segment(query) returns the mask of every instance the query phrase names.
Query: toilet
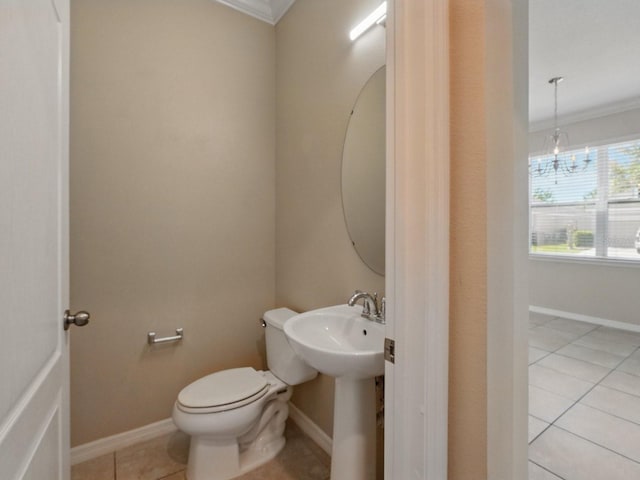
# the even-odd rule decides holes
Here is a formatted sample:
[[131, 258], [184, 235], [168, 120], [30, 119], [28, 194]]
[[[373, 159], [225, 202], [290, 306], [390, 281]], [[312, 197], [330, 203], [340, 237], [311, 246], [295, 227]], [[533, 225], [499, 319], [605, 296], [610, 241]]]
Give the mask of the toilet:
[[180, 392], [174, 406], [172, 416], [177, 427], [191, 437], [191, 441], [186, 475], [188, 480], [227, 480], [243, 474], [274, 458], [285, 445], [284, 429], [288, 413], [288, 402], [292, 394], [292, 387], [315, 378], [318, 372], [298, 357], [290, 347], [283, 331], [284, 321], [297, 314], [286, 307], [268, 311], [263, 316], [265, 331], [268, 371], [257, 371], [250, 367], [236, 368], [216, 372], [193, 382]]

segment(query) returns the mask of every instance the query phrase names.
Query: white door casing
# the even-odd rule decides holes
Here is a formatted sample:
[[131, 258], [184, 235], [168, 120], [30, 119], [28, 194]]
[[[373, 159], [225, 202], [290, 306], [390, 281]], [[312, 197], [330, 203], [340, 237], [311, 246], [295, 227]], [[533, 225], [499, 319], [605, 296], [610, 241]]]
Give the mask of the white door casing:
[[441, 480], [447, 479], [449, 248], [449, 55], [448, 0], [435, 0], [430, 2], [389, 1], [387, 24], [387, 175], [386, 254], [387, 337], [395, 340], [395, 364], [385, 363], [385, 479], [418, 479]]
[[68, 304], [68, 194], [69, 0], [0, 0], [0, 334], [3, 346], [0, 350], [0, 476], [3, 480], [24, 479], [44, 480], [69, 478], [68, 352], [67, 337], [62, 328], [62, 314]]
[[528, 0], [493, 0], [487, 3], [485, 48], [486, 57], [487, 159], [487, 435], [487, 476], [492, 480], [526, 479], [528, 466], [527, 455], [528, 381], [527, 371], [528, 355], [528, 187]]

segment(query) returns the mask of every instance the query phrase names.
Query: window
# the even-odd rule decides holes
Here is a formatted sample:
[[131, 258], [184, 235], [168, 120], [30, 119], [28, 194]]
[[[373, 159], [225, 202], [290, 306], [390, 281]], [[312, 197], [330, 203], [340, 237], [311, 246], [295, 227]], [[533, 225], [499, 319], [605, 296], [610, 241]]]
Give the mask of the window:
[[586, 153], [583, 149], [565, 152], [561, 155], [570, 163], [575, 162], [577, 172], [566, 176], [560, 171], [555, 175], [553, 171], [545, 176], [535, 176], [536, 165], [543, 163], [546, 157], [534, 156], [530, 157], [531, 167], [529, 203], [530, 209], [530, 253], [535, 254], [563, 256], [573, 258], [610, 258], [640, 261], [640, 140], [591, 148], [588, 154], [591, 161], [585, 166]]

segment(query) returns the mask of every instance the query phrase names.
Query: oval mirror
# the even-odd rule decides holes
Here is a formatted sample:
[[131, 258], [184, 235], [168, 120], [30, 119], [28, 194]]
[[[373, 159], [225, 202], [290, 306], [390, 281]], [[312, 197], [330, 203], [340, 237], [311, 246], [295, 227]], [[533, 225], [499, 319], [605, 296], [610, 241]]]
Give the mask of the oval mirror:
[[351, 114], [346, 133], [342, 161], [342, 195], [344, 215], [350, 238], [358, 254], [367, 266], [380, 275], [384, 275], [385, 269], [385, 76], [386, 70], [384, 66], [373, 74], [361, 90]]

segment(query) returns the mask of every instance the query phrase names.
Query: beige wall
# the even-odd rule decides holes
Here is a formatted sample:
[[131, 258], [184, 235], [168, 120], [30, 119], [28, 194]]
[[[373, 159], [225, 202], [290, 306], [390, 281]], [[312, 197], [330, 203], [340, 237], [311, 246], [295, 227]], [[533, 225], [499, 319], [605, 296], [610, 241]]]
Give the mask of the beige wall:
[[[246, 364], [261, 367], [264, 349], [257, 318], [266, 309], [274, 304], [302, 310], [344, 302], [355, 288], [383, 292], [384, 278], [367, 269], [353, 250], [343, 220], [340, 195], [340, 168], [342, 145], [351, 107], [368, 77], [384, 63], [384, 30], [377, 28], [355, 43], [348, 42], [347, 32], [354, 22], [378, 4], [378, 0], [299, 0], [275, 29], [208, 0], [172, 2], [147, 0], [125, 1], [75, 0], [72, 5], [72, 233], [72, 306], [92, 310], [94, 319], [89, 327], [72, 330], [72, 400], [74, 445], [166, 418], [181, 386], [210, 371]], [[487, 328], [486, 189], [485, 60], [484, 55], [485, 1], [451, 0], [451, 118], [452, 134], [451, 357], [449, 458], [451, 479], [485, 478], [487, 469]], [[332, 428], [333, 383], [322, 375], [318, 380], [296, 388], [294, 402], [330, 435]], [[186, 329], [183, 344], [151, 350], [144, 344], [149, 329], [168, 335], [179, 325]], [[274, 170], [274, 115], [278, 149]]]
[[451, 171], [450, 286], [450, 359], [449, 414], [449, 478], [453, 480], [480, 479], [486, 478], [487, 466], [487, 359], [487, 255], [486, 232], [487, 216], [486, 166], [487, 135], [485, 93], [485, 0], [450, 0], [450, 71]]
[[[154, 0], [72, 0], [71, 94], [71, 308], [86, 308], [93, 314], [90, 326], [71, 331], [72, 445], [76, 445], [168, 418], [178, 391], [190, 381], [215, 370], [244, 365], [263, 367], [263, 340], [258, 321], [263, 311], [274, 306], [275, 272], [275, 98], [275, 33], [273, 27], [209, 0], [158, 1]], [[171, 335], [177, 327], [185, 328], [184, 342], [151, 349], [146, 344], [147, 331], [156, 330], [159, 336]]]
[[531, 259], [530, 264], [530, 304], [535, 307], [539, 307], [565, 313], [569, 316], [576, 315], [627, 323], [634, 327], [640, 326], [640, 300], [638, 296], [638, 267], [627, 265], [616, 266], [593, 263]]
[[[341, 162], [343, 142], [351, 110], [361, 89], [369, 78], [385, 61], [384, 28], [376, 27], [352, 44], [348, 37], [349, 29], [379, 4], [379, 0], [322, 0], [298, 0], [276, 27], [277, 171], [276, 304], [303, 311], [329, 305], [344, 303], [355, 289], [384, 292], [384, 278], [370, 270], [360, 259], [351, 244], [344, 222], [341, 201]], [[292, 401], [328, 434], [332, 433], [333, 405], [333, 380], [321, 375], [316, 381], [296, 387]]]

